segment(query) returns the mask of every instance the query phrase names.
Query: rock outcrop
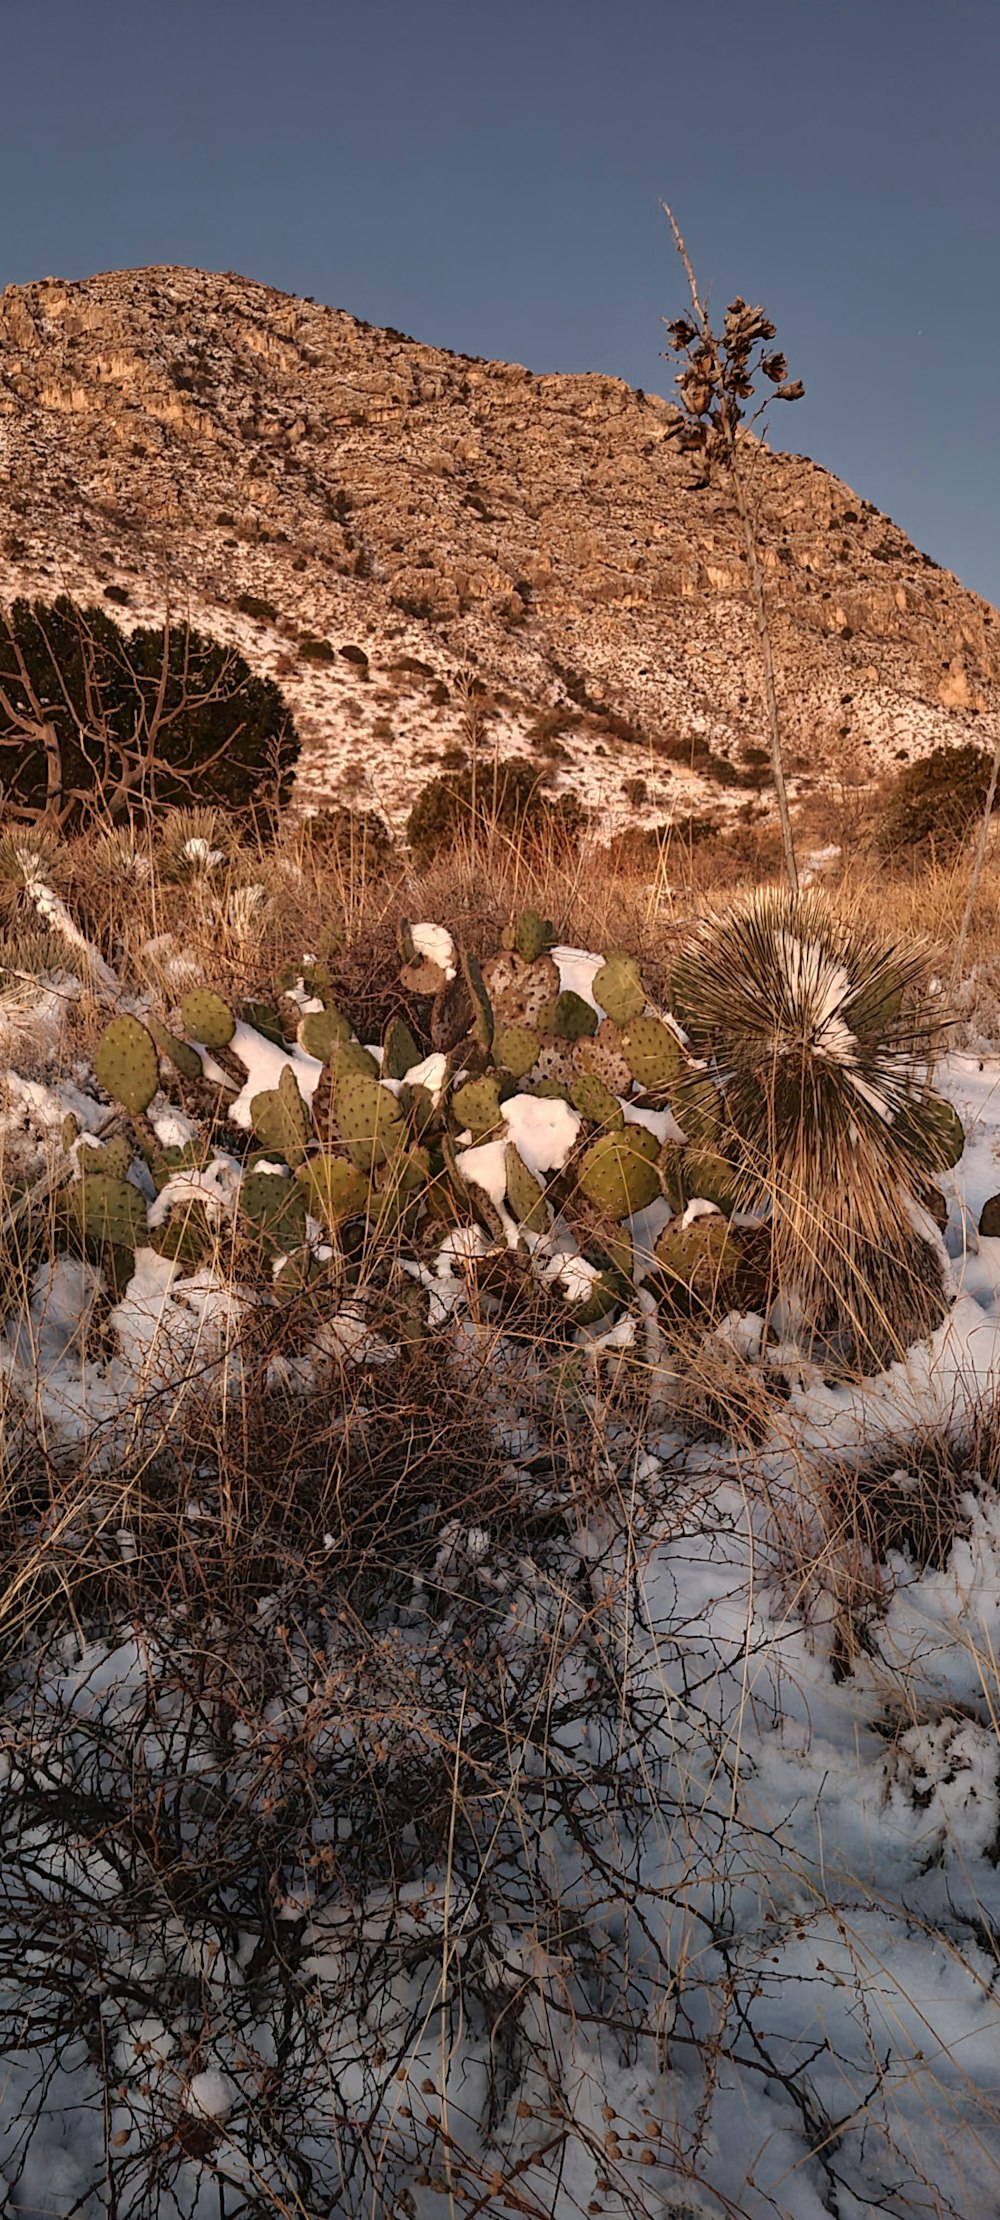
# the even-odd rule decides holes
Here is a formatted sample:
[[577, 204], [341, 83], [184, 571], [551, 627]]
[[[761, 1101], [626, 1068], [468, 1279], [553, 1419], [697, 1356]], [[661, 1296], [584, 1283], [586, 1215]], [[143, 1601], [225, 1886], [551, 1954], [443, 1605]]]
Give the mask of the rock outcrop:
[[[513, 365], [462, 358], [238, 277], [159, 267], [9, 288], [0, 298], [0, 597], [64, 590], [160, 621], [166, 608], [233, 640], [284, 687], [304, 738], [303, 798], [374, 802], [397, 824], [417, 789], [469, 742], [459, 674], [473, 669], [487, 690], [482, 747], [534, 755], [555, 791], [570, 785], [613, 826], [735, 806], [763, 784], [765, 739], [755, 644], [735, 520], [724, 482], [699, 487], [673, 439], [673, 405], [602, 375], [536, 375]], [[787, 750], [795, 788], [860, 777], [944, 741], [994, 737], [1000, 712], [1000, 618], [841, 482], [807, 459], [755, 449], [752, 490], [769, 590]]]

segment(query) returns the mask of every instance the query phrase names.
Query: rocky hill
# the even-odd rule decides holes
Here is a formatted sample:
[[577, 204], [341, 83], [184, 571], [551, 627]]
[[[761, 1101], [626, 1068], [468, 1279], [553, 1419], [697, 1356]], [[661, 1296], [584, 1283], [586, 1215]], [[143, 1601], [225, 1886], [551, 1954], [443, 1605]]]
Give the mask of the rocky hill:
[[[725, 485], [701, 487], [671, 437], [672, 404], [601, 375], [547, 375], [452, 354], [232, 275], [153, 267], [69, 283], [48, 279], [0, 294], [0, 598], [62, 590], [161, 621], [165, 607], [232, 641], [285, 688], [303, 739], [302, 799], [373, 803], [398, 824], [416, 791], [465, 744], [460, 678], [471, 669], [486, 687], [485, 748], [533, 755], [556, 790], [573, 785], [611, 827], [733, 807], [761, 784], [765, 734], [745, 577]], [[858, 779], [945, 741], [994, 736], [1000, 711], [1000, 618], [840, 481], [805, 458], [758, 449], [753, 481], [794, 789]]]

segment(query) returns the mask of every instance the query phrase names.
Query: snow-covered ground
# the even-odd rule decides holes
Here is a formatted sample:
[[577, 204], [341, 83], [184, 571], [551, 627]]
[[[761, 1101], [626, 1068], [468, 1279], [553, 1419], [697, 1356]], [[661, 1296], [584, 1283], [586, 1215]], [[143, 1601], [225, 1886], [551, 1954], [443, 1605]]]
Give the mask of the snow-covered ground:
[[[240, 1640], [210, 1612], [172, 1606], [156, 1625], [77, 1619], [7, 1672], [0, 1768], [1, 2211], [24, 2220], [176, 2215], [519, 2213], [559, 2220], [590, 2212], [678, 2220], [861, 2220], [1000, 2211], [1000, 1498], [971, 1445], [955, 1527], [929, 1565], [892, 1553], [861, 1582], [849, 1546], [818, 1519], [822, 1477], [890, 1450], [904, 1476], [930, 1429], [955, 1430], [995, 1402], [1000, 1369], [1000, 1244], [975, 1232], [982, 1203], [1000, 1187], [1000, 1059], [951, 1055], [936, 1074], [967, 1124], [966, 1154], [947, 1184], [955, 1302], [939, 1332], [878, 1380], [831, 1384], [794, 1349], [781, 1352], [789, 1394], [771, 1431], [748, 1448], [682, 1435], [664, 1398], [641, 1435], [608, 1408], [601, 1491], [561, 1494], [536, 1547], [518, 1552], [488, 1527], [442, 1529], [433, 1610], [420, 1578], [361, 1627], [316, 1577], [304, 1605], [275, 1590]], [[40, 1283], [31, 1328], [3, 1330], [7, 1379], [41, 1365], [46, 1425], [80, 1424], [80, 1320], [94, 1294], [85, 1266]], [[147, 1361], [154, 1318], [224, 1355], [231, 1325], [208, 1278], [178, 1280], [148, 1249], [118, 1310], [123, 1363]], [[421, 1863], [419, 1825], [401, 1812], [402, 1883], [364, 1865], [359, 1779], [386, 1797], [441, 1758], [455, 1817]], [[494, 1334], [499, 1416], [513, 1488], [537, 1485], [540, 1445]], [[18, 1087], [7, 1120], [25, 1146], [72, 1108], [84, 1126], [99, 1120], [82, 1089]], [[266, 1863], [271, 1816], [306, 1744], [313, 1798], [297, 1826], [298, 1861]], [[558, 1163], [566, 1105], [507, 1106], [528, 1165]], [[478, 1329], [465, 1311], [456, 1236], [434, 1270], [441, 1321], [471, 1363]], [[146, 1863], [137, 1809], [174, 1810], [182, 1884]], [[215, 1634], [227, 1657], [227, 1733], [204, 1673]], [[209, 1540], [223, 1508], [192, 1478], [187, 1518]], [[111, 1365], [87, 1382], [91, 1426], [116, 1410]], [[139, 1544], [125, 1511], [111, 1538], [126, 1562]], [[565, 951], [565, 976], [586, 992], [585, 966]], [[590, 1358], [592, 1398], [613, 1351]], [[204, 1191], [223, 1211], [223, 1172]]]

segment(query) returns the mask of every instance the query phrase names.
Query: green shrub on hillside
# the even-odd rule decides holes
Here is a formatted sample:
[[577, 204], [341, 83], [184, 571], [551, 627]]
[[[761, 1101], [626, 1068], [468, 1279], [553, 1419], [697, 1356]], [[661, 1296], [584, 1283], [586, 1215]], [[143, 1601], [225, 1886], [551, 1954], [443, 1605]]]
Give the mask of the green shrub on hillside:
[[447, 847], [475, 824], [480, 829], [494, 823], [503, 830], [522, 839], [535, 840], [550, 828], [573, 833], [581, 828], [588, 814], [573, 794], [551, 796], [542, 786], [543, 771], [523, 758], [513, 757], [499, 763], [495, 780], [493, 763], [479, 763], [474, 792], [472, 767], [431, 780], [418, 796], [408, 818], [407, 837], [419, 861], [425, 861]]
[[904, 767], [892, 781], [875, 834], [879, 851], [886, 860], [901, 860], [914, 850], [930, 850], [939, 855], [951, 854], [966, 840], [984, 810], [990, 779], [991, 761], [989, 752], [973, 742], [960, 747], [939, 746], [925, 757]]

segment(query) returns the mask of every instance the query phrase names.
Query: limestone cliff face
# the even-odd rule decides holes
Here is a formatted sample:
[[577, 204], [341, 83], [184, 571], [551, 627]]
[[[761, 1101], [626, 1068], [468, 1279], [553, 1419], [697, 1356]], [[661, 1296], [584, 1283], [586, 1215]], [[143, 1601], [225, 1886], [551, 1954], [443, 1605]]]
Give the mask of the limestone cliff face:
[[[764, 731], [755, 647], [735, 523], [724, 481], [699, 489], [671, 437], [672, 405], [600, 375], [551, 376], [447, 353], [234, 276], [160, 267], [8, 289], [0, 298], [0, 597], [62, 590], [119, 604], [137, 620], [176, 611], [234, 641], [286, 690], [304, 738], [303, 797], [374, 801], [397, 821], [415, 792], [464, 741], [455, 678], [471, 665], [489, 690], [484, 746], [535, 753], [555, 789], [574, 785], [610, 825], [732, 805], [758, 782]], [[752, 482], [769, 589], [788, 751], [798, 790], [974, 736], [992, 739], [1000, 709], [1000, 618], [841, 482], [804, 458], [756, 450]]]

